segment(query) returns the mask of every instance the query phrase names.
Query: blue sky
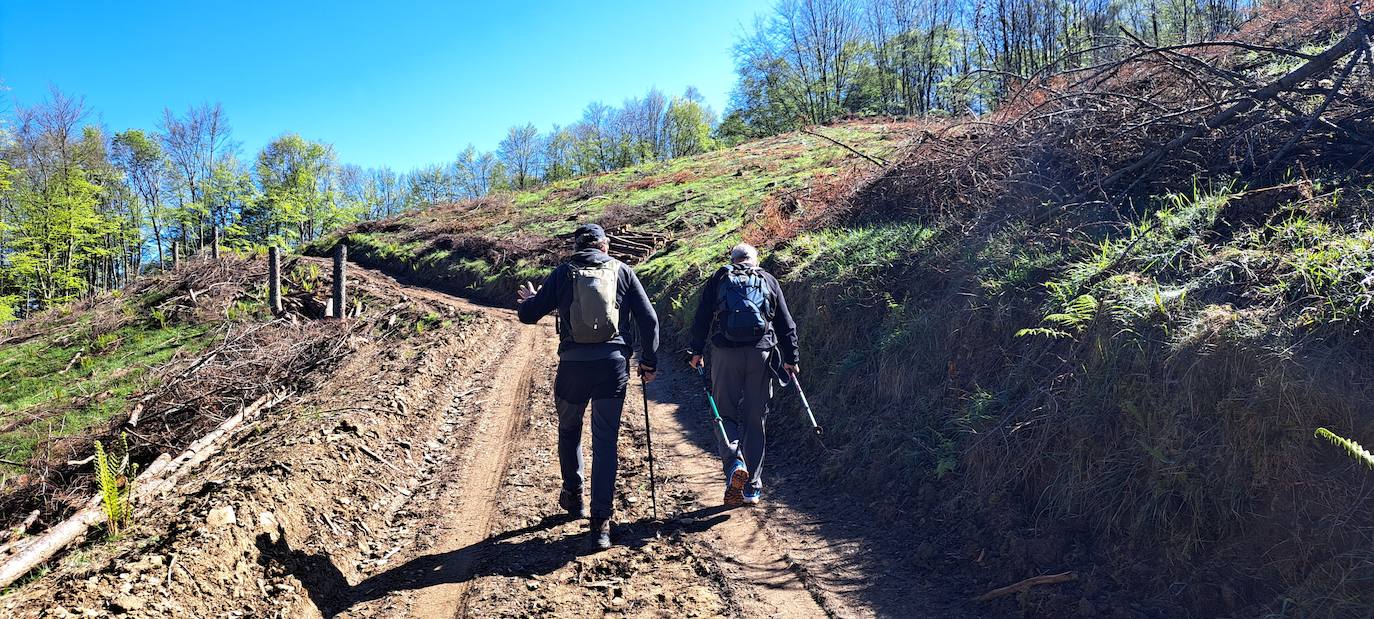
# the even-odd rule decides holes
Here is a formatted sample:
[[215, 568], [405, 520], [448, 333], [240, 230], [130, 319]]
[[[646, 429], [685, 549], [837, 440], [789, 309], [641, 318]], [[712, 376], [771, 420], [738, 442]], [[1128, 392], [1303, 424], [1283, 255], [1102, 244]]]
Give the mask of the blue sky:
[[154, 129], [164, 106], [178, 112], [193, 104], [220, 101], [247, 158], [274, 136], [289, 131], [333, 144], [341, 162], [405, 169], [451, 159], [467, 143], [493, 150], [508, 126], [532, 122], [542, 130], [577, 120], [586, 104], [597, 99], [613, 106], [654, 86], [671, 96], [694, 84], [719, 114], [734, 80], [731, 44], [754, 16], [767, 10], [768, 0], [700, 0], [691, 3], [665, 2], [316, 2], [276, 1], [84, 2], [49, 0], [0, 0], [0, 80], [6, 88], [0, 113], [9, 114], [15, 102], [27, 105], [43, 100], [50, 84], [85, 99], [94, 120], [116, 131], [132, 127]]

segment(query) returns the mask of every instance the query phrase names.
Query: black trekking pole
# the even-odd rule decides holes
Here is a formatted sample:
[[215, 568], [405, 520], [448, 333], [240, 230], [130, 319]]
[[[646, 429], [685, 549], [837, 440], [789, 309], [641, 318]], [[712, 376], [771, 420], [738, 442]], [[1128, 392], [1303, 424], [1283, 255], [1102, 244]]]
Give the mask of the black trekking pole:
[[651, 490], [651, 502], [654, 520], [657, 520], [656, 492], [656, 487], [654, 467], [654, 458], [652, 448], [652, 437], [649, 408], [647, 397], [646, 383], [644, 378], [642, 370], [640, 374], [641, 380], [641, 391], [644, 403], [646, 434], [650, 474]]
[[823, 428], [818, 424], [797, 376], [796, 372], [789, 372], [806, 414], [818, 440], [823, 434]]

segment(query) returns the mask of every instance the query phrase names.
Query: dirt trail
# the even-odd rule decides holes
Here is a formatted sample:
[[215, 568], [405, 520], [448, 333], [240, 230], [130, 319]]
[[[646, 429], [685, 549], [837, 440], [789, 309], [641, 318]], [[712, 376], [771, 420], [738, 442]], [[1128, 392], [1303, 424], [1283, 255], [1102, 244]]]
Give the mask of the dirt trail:
[[509, 348], [501, 353], [499, 364], [493, 370], [496, 379], [486, 394], [487, 414], [482, 415], [473, 429], [473, 438], [462, 458], [452, 464], [456, 475], [447, 481], [438, 503], [450, 507], [452, 513], [442, 517], [431, 535], [438, 541], [431, 550], [442, 553], [455, 553], [451, 564], [442, 567], [453, 574], [455, 582], [438, 585], [422, 590], [414, 605], [415, 617], [461, 616], [467, 582], [471, 578], [474, 556], [456, 551], [482, 541], [490, 530], [501, 485], [517, 430], [529, 410], [531, 372], [536, 354], [549, 352], [530, 329], [519, 329]]
[[[787, 552], [777, 547], [753, 508], [732, 510], [731, 516], [705, 533], [712, 558], [718, 562], [741, 596], [751, 598], [742, 608], [742, 615], [750, 617], [824, 617], [828, 614], [820, 599], [813, 596]], [[663, 385], [656, 385], [650, 390], [656, 397], [650, 408], [652, 420], [658, 431], [660, 457], [671, 466], [675, 466], [692, 495], [692, 508], [705, 509], [722, 504], [724, 490], [724, 473], [716, 454], [693, 441], [686, 426], [692, 421], [691, 409], [670, 403], [682, 397], [703, 396], [691, 393], [691, 380], [678, 375], [670, 375]], [[666, 402], [657, 400], [669, 394], [671, 398]]]
[[[672, 546], [653, 550], [652, 554], [691, 556], [709, 566], [683, 574], [657, 574], [648, 590], [674, 591], [673, 602], [655, 610], [686, 610], [688, 615], [720, 612], [749, 617], [823, 617], [827, 615], [786, 556], [763, 530], [761, 520], [743, 509], [718, 516], [721, 490], [719, 466], [713, 455], [694, 444], [679, 420], [677, 406], [654, 402], [651, 406], [664, 502], [660, 516], [688, 513], [687, 518], [662, 525], [650, 522], [644, 452], [643, 415], [639, 385], [632, 385], [622, 423], [621, 483], [632, 480], [636, 487], [619, 492], [617, 550], [585, 558], [579, 548], [586, 522], [560, 522], [554, 500], [558, 486], [550, 380], [556, 363], [556, 341], [548, 320], [535, 327], [519, 325], [508, 310], [482, 308], [432, 290], [407, 287], [408, 293], [465, 310], [481, 311], [512, 332], [507, 343], [491, 347], [499, 352], [491, 365], [479, 370], [492, 378], [475, 405], [480, 407], [479, 421], [468, 426], [472, 437], [446, 459], [450, 472], [439, 477], [433, 512], [422, 515], [418, 530], [431, 541], [420, 558], [428, 573], [402, 572], [390, 577], [395, 599], [351, 609], [346, 616], [369, 616], [375, 610], [405, 608], [411, 617], [435, 617], [499, 614], [510, 601], [508, 583], [489, 582], [503, 569], [476, 569], [482, 562], [521, 561], [521, 557], [501, 557], [492, 551], [476, 552], [487, 538], [518, 538], [533, 526], [542, 543], [528, 554], [547, 556], [551, 540], [555, 550], [547, 563], [550, 573], [571, 568], [576, 585], [567, 592], [525, 586], [519, 590], [533, 598], [556, 598], [555, 614], [582, 615], [605, 603], [605, 613], [649, 611], [646, 604], [627, 603], [627, 590], [640, 588], [634, 576], [645, 567], [624, 570], [616, 563], [626, 554], [645, 556], [647, 546]], [[491, 588], [508, 594], [468, 613], [468, 601], [474, 597], [493, 599]], [[533, 570], [513, 566], [515, 575], [539, 577]], [[538, 608], [525, 600], [506, 610]], [[514, 451], [525, 457], [509, 472]], [[524, 505], [501, 505], [516, 497], [522, 497]], [[603, 570], [609, 578], [581, 576]]]
[[[520, 325], [509, 310], [481, 307], [436, 291], [400, 285], [385, 275], [359, 267], [356, 277], [388, 299], [430, 308], [454, 320], [431, 332], [418, 327], [407, 340], [365, 341], [333, 379], [255, 432], [185, 484], [184, 497], [148, 517], [147, 542], [125, 547], [82, 568], [62, 571], [2, 603], [15, 616], [64, 616], [48, 606], [99, 616], [240, 616], [384, 618], [399, 617], [828, 617], [961, 615], [957, 605], [931, 606], [929, 599], [948, 596], [911, 571], [902, 540], [889, 543], [861, 511], [834, 504], [833, 490], [813, 494], [784, 492], [814, 485], [809, 472], [770, 456], [764, 508], [722, 509], [723, 480], [702, 395], [694, 376], [671, 368], [647, 391], [658, 467], [658, 520], [651, 515], [642, 390], [633, 380], [622, 419], [613, 549], [598, 554], [587, 551], [586, 520], [571, 521], [556, 505], [559, 480], [552, 387], [557, 360], [555, 335], [548, 319], [536, 326]], [[233, 508], [228, 524], [215, 524], [213, 511]], [[889, 556], [873, 549], [890, 545]], [[844, 527], [823, 524], [832, 517]]]

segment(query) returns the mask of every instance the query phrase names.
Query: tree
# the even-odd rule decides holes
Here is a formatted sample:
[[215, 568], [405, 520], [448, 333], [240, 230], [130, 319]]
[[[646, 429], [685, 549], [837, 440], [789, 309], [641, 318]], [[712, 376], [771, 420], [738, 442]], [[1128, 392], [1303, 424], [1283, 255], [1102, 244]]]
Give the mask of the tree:
[[207, 187], [206, 195], [207, 203], [211, 205], [212, 212], [223, 212], [225, 219], [219, 224], [222, 240], [231, 244], [251, 245], [262, 240], [254, 237], [250, 230], [243, 225], [244, 214], [251, 212], [261, 204], [263, 196], [253, 178], [252, 170], [243, 162], [233, 155], [225, 155], [214, 165]]
[[474, 146], [470, 144], [458, 155], [457, 165], [462, 171], [461, 177], [466, 195], [473, 198], [485, 196], [503, 184], [503, 167], [495, 155], [489, 152], [478, 154]]
[[400, 212], [403, 206], [403, 200], [399, 187], [399, 180], [397, 174], [389, 168], [384, 167], [370, 171], [369, 187], [375, 194], [376, 209], [370, 218], [378, 219], [392, 216]]
[[125, 173], [130, 185], [139, 196], [153, 232], [152, 237], [159, 265], [166, 264], [162, 239], [162, 223], [163, 215], [162, 190], [169, 174], [168, 163], [158, 142], [140, 129], [131, 129], [114, 136], [112, 146], [114, 163]]
[[330, 186], [334, 169], [334, 152], [329, 145], [303, 139], [299, 135], [289, 133], [276, 138], [258, 154], [256, 174], [264, 197], [247, 220], [255, 239], [265, 241], [309, 242], [343, 217], [336, 210]]
[[544, 182], [554, 182], [573, 176], [576, 171], [575, 165], [576, 159], [576, 139], [570, 130], [555, 126], [543, 140]]
[[515, 188], [523, 189], [531, 185], [533, 180], [539, 176], [540, 152], [538, 131], [532, 123], [522, 126], [509, 128], [507, 135], [500, 143], [498, 149], [498, 156], [512, 178]]
[[664, 133], [669, 157], [678, 157], [694, 155], [708, 151], [715, 147], [711, 135], [714, 122], [713, 114], [697, 100], [690, 98], [695, 91], [690, 89], [683, 97], [673, 99], [668, 108], [664, 124]]
[[222, 225], [228, 220], [228, 213], [207, 203], [205, 194], [216, 163], [220, 158], [236, 149], [236, 145], [231, 140], [231, 131], [220, 103], [189, 107], [184, 117], [178, 117], [168, 109], [164, 109], [160, 136], [164, 150], [175, 172], [182, 193], [176, 219], [181, 225], [180, 238], [188, 244], [203, 246], [214, 228]]
[[443, 164], [434, 164], [411, 171], [407, 176], [408, 191], [413, 202], [418, 205], [429, 205], [454, 201], [460, 199], [462, 195], [460, 180], [454, 173], [454, 166]]
[[16, 134], [6, 153], [8, 183], [8, 220], [4, 223], [7, 245], [0, 250], [7, 267], [0, 276], [0, 296], [20, 296], [21, 311], [40, 308], [50, 303], [69, 300], [109, 281], [105, 278], [97, 278], [96, 263], [110, 248], [112, 223], [99, 212], [101, 188], [90, 180], [91, 172], [81, 167], [104, 152], [90, 141], [101, 139], [98, 133], [83, 131], [78, 139], [78, 127], [87, 115], [83, 99], [69, 97], [54, 88], [46, 102], [29, 107], [16, 107]]
[[593, 102], [585, 108], [582, 118], [572, 129], [576, 143], [575, 150], [576, 167], [580, 173], [585, 174], [611, 171], [614, 167], [614, 158], [615, 140], [612, 134], [611, 120], [612, 110], [602, 102]]

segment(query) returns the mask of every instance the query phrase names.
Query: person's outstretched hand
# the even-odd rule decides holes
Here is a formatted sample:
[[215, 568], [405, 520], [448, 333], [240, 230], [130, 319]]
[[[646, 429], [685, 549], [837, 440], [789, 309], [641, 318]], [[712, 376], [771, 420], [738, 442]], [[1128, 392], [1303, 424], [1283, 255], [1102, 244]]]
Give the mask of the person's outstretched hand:
[[702, 355], [698, 354], [693, 354], [689, 360], [689, 364], [692, 368], [697, 369], [701, 369], [704, 365], [704, 360]]
[[538, 290], [531, 282], [526, 282], [517, 289], [517, 304], [522, 303], [537, 294]]

